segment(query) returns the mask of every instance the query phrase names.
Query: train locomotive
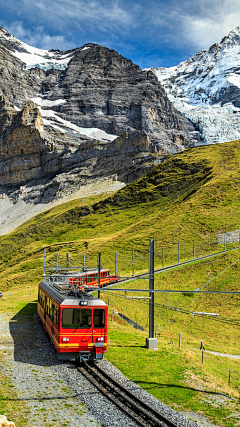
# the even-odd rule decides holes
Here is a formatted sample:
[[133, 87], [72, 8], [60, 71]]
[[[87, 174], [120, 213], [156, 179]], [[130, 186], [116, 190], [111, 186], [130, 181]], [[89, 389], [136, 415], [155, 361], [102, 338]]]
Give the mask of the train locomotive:
[[[57, 356], [61, 360], [77, 361], [81, 362], [86, 361], [92, 361], [98, 359], [103, 359], [104, 355], [107, 351], [108, 308], [104, 301], [95, 297], [87, 292], [81, 289], [79, 285], [73, 284], [72, 277], [68, 277], [53, 275], [43, 280], [39, 285], [38, 294], [38, 306], [37, 311], [45, 332], [49, 335], [52, 342], [57, 352]], [[74, 282], [77, 282], [77, 275], [74, 273]]]

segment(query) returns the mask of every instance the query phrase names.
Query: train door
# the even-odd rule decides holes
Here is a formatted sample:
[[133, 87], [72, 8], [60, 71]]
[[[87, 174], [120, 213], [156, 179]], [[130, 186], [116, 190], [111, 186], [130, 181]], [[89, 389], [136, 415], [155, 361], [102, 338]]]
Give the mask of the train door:
[[103, 358], [103, 354], [105, 337], [105, 325], [107, 317], [106, 315], [107, 313], [105, 309], [101, 308], [95, 308], [93, 311], [93, 341], [95, 352], [95, 358], [97, 359], [101, 359]]
[[[92, 351], [93, 345], [93, 321], [92, 316], [93, 312], [92, 308], [88, 307], [64, 307], [62, 310], [62, 320], [61, 325], [63, 329], [64, 334], [71, 336], [71, 341], [70, 339], [69, 344], [74, 344], [79, 345], [79, 352], [85, 352]], [[67, 349], [68, 344], [66, 344]]]

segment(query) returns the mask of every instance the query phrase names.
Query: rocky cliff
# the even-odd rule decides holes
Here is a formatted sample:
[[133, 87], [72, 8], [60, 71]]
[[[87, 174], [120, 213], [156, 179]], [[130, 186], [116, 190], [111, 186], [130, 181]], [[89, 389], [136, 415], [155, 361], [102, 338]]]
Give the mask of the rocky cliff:
[[180, 151], [186, 147], [192, 145], [199, 139], [199, 135], [195, 130], [194, 126], [175, 109], [152, 71], [143, 71], [136, 65], [116, 52], [99, 45], [91, 44], [67, 52], [53, 51], [45, 51], [33, 48], [19, 41], [2, 29], [0, 29], [0, 93], [16, 106], [21, 109], [29, 99], [33, 99], [42, 109], [42, 114], [47, 126], [51, 117], [58, 122], [64, 120], [83, 128], [98, 128], [110, 134], [119, 135], [125, 132], [131, 132], [138, 130], [147, 132], [150, 140], [156, 145], [158, 150], [164, 153]]
[[[0, 196], [11, 203], [48, 204], [65, 197], [72, 197], [82, 186], [109, 180], [126, 184], [140, 177], [161, 160], [166, 154], [178, 152], [199, 142], [200, 136], [190, 121], [178, 112], [168, 98], [165, 91], [152, 71], [143, 71], [129, 60], [121, 56], [117, 52], [95, 44], [88, 44], [82, 47], [63, 52], [56, 50], [46, 51], [31, 47], [12, 36], [0, 26]], [[3, 205], [2, 217], [6, 219], [9, 206], [5, 209]]]
[[74, 188], [79, 184], [88, 183], [100, 178], [113, 176], [124, 182], [130, 182], [147, 172], [156, 162], [158, 158], [156, 146], [150, 141], [146, 132], [142, 131], [126, 132], [112, 141], [102, 141], [79, 136], [70, 136], [59, 130], [56, 135], [44, 128], [42, 117], [38, 107], [32, 101], [28, 101], [22, 110], [16, 111], [13, 106], [3, 98], [0, 98], [0, 125], [2, 130], [0, 138], [0, 164], [1, 192], [7, 184], [11, 190], [11, 184], [21, 185], [25, 182], [48, 177], [52, 180], [54, 176], [64, 173], [70, 190], [70, 174], [73, 178]]

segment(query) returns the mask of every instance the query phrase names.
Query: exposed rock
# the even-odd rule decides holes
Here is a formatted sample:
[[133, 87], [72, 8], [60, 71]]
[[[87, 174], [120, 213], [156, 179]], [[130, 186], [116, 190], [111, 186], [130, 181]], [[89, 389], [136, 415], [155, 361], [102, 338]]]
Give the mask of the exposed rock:
[[31, 212], [37, 212], [32, 208], [38, 204], [43, 206], [78, 193], [82, 186], [107, 181], [128, 183], [140, 177], [147, 172], [167, 154], [181, 151], [185, 148], [197, 144], [200, 137], [194, 126], [175, 109], [152, 71], [143, 71], [136, 65], [113, 50], [94, 44], [88, 44], [83, 47], [64, 52], [56, 50], [46, 51], [33, 48], [11, 36], [8, 32], [0, 27], [0, 183], [1, 213], [0, 224], [4, 224], [13, 205], [23, 206], [26, 211], [26, 204], [31, 205]]
[[15, 427], [15, 424], [12, 422], [7, 420], [6, 416], [2, 415], [0, 415], [0, 427]]
[[[0, 28], [0, 74], [1, 78], [0, 91], [11, 102], [18, 107], [23, 108], [27, 100], [32, 98], [48, 100], [51, 106], [43, 109], [55, 111], [60, 118], [85, 128], [99, 128], [110, 134], [120, 135], [125, 132], [131, 132], [138, 130], [147, 132], [150, 139], [162, 153], [171, 153], [180, 151], [188, 146], [192, 146], [200, 138], [191, 122], [183, 117], [172, 105], [165, 92], [152, 71], [142, 71], [139, 67], [113, 50], [94, 44], [89, 44], [71, 51], [65, 69], [61, 70], [56, 68], [66, 55], [67, 52], [34, 50], [35, 54], [27, 54], [29, 47]], [[30, 61], [31, 55], [41, 63], [26, 65], [23, 61]], [[55, 63], [48, 63], [54, 68], [45, 70], [39, 67], [47, 68], [45, 61], [49, 61], [53, 56]], [[57, 105], [52, 104], [58, 100], [63, 100]]]
[[[12, 184], [21, 184], [27, 181], [47, 177], [51, 181], [56, 175], [61, 173], [62, 178], [57, 181], [68, 181], [68, 188], [73, 180], [74, 192], [76, 186], [91, 182], [95, 179], [117, 175], [119, 180], [129, 182], [141, 176], [149, 170], [157, 162], [156, 147], [150, 142], [146, 132], [136, 131], [130, 134], [125, 133], [111, 142], [101, 142], [94, 139], [87, 139], [79, 141], [75, 144], [70, 145], [68, 138], [64, 133], [58, 131], [58, 138], [44, 130], [42, 118], [37, 106], [32, 101], [28, 101], [23, 110], [16, 112], [11, 105], [1, 98], [0, 103], [2, 110], [0, 114], [0, 123], [3, 130], [0, 139], [0, 166], [1, 186]], [[50, 185], [56, 188], [56, 183]]]

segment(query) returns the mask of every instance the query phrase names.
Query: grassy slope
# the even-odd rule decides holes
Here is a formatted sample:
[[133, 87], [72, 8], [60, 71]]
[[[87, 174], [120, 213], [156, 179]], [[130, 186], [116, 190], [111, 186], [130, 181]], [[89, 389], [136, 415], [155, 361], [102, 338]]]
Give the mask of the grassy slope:
[[[70, 202], [37, 216], [9, 235], [1, 238], [0, 267], [1, 290], [19, 289], [28, 286], [35, 289], [42, 273], [43, 248], [48, 246], [48, 254], [52, 255], [58, 249], [64, 257], [70, 244], [70, 256], [78, 258], [86, 251], [84, 243], [88, 243], [87, 256], [96, 258], [97, 252], [101, 251], [104, 265], [113, 269], [115, 249], [118, 253], [120, 273], [131, 272], [130, 256], [132, 246], [141, 256], [136, 262], [136, 271], [147, 267], [147, 250], [150, 238], [156, 238], [156, 264], [161, 265], [161, 249], [165, 247], [165, 263], [177, 261], [177, 241], [181, 246], [181, 257], [187, 259], [192, 254], [192, 236], [196, 238], [196, 255], [206, 254], [208, 233], [212, 235], [212, 250], [217, 250], [216, 231], [233, 230], [239, 228], [240, 200], [240, 141], [192, 149], [170, 158], [149, 172], [146, 176], [104, 200], [89, 199], [88, 206], [82, 207], [80, 201]], [[110, 335], [111, 343], [109, 358], [127, 374], [167, 403], [176, 402], [179, 408], [204, 411], [206, 405], [213, 420], [220, 422], [230, 409], [224, 410], [193, 396], [194, 391], [182, 387], [187, 380], [194, 389], [199, 381], [208, 390], [215, 389], [236, 395], [234, 379], [230, 390], [227, 386], [228, 368], [236, 372], [235, 376], [240, 376], [239, 361], [206, 356], [208, 361], [202, 368], [199, 364], [200, 354], [195, 351], [202, 335], [207, 344], [207, 349], [239, 354], [239, 330], [232, 324], [216, 322], [183, 314], [156, 306], [156, 322], [161, 333], [160, 342], [161, 351], [150, 355], [145, 349], [128, 348], [129, 358], [126, 359], [126, 349], [122, 340], [128, 343], [134, 340], [143, 345], [147, 334], [136, 332], [124, 325], [121, 335], [111, 326]], [[195, 289], [214, 276], [238, 258], [238, 251], [177, 270], [159, 275], [156, 281], [156, 288]], [[166, 296], [156, 296], [156, 303], [196, 311], [216, 312], [225, 317], [239, 318], [239, 297], [208, 297], [170, 294]], [[129, 301], [120, 296], [110, 294], [104, 298], [109, 299], [110, 309], [120, 310], [122, 306], [125, 314], [132, 319], [138, 314], [140, 324], [146, 328], [148, 308], [147, 304]], [[211, 284], [211, 289], [233, 290], [238, 287], [239, 268], [237, 264]], [[149, 382], [148, 357], [154, 358], [156, 353], [158, 379]], [[171, 366], [169, 379], [175, 387], [160, 386], [168, 383], [165, 377], [166, 366]], [[178, 332], [182, 332], [183, 348], [177, 350]], [[139, 370], [138, 355], [141, 350], [144, 368]], [[134, 286], [147, 287], [147, 281], [138, 282]], [[174, 343], [174, 347], [169, 349], [170, 338]], [[176, 364], [171, 363], [173, 352]], [[232, 425], [231, 418], [224, 425]], [[135, 370], [139, 373], [137, 380]]]
[[[108, 265], [113, 262], [115, 249], [123, 256], [130, 253], [132, 247], [141, 253], [146, 252], [150, 238], [155, 237], [157, 253], [160, 253], [163, 246], [168, 249], [166, 253], [166, 263], [176, 259], [177, 241], [184, 242], [186, 257], [191, 253], [192, 236], [196, 237], [200, 254], [200, 244], [206, 243], [206, 235], [217, 230], [234, 229], [239, 226], [240, 200], [239, 196], [240, 184], [240, 141], [213, 146], [188, 150], [170, 159], [148, 173], [145, 177], [126, 187], [108, 199], [95, 203], [93, 199], [89, 200], [89, 206], [82, 207], [80, 201], [70, 202], [39, 215], [9, 235], [1, 238], [0, 265], [0, 275], [3, 289], [9, 286], [20, 286], [30, 281], [37, 283], [42, 269], [42, 248], [62, 242], [57, 248], [66, 254], [69, 242], [71, 254], [79, 256], [85, 251], [84, 242], [88, 242], [88, 256], [94, 256], [100, 250], [103, 254], [103, 264]], [[136, 265], [140, 269], [147, 266], [147, 256], [144, 263]], [[49, 250], [57, 251], [55, 247]]]

